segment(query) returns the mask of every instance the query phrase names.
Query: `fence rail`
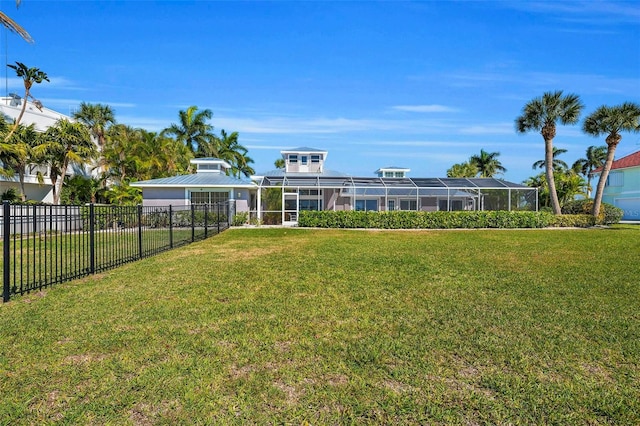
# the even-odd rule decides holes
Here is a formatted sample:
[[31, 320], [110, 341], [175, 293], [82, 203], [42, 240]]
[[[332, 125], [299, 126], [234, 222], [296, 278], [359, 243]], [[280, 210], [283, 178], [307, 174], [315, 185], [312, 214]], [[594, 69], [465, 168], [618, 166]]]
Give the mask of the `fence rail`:
[[102, 271], [212, 236], [228, 228], [233, 214], [234, 207], [232, 202], [186, 206], [147, 207], [143, 206], [105, 206], [92, 204], [84, 206], [30, 206], [3, 204], [0, 231], [3, 253], [2, 271], [3, 283], [3, 302], [9, 301], [11, 296], [30, 292], [63, 282]]

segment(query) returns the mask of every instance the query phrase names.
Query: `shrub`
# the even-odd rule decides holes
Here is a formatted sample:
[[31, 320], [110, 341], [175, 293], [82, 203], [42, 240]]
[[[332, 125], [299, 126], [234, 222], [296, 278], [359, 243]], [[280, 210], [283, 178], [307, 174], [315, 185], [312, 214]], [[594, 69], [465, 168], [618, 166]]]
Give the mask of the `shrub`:
[[[623, 210], [616, 207], [608, 203], [602, 202], [600, 212], [596, 221], [597, 224], [611, 224], [618, 223], [622, 218], [623, 214]], [[562, 213], [570, 215], [583, 214], [591, 215], [593, 207], [593, 200], [589, 199], [584, 199], [582, 200], [574, 200], [567, 203], [562, 207]]]
[[365, 211], [302, 211], [299, 216], [298, 227], [344, 228], [411, 229], [445, 229], [468, 228], [541, 228], [551, 226], [553, 215], [545, 212], [517, 211], [458, 211], [454, 212], [442, 211], [431, 212], [401, 211], [385, 212]]
[[241, 226], [247, 223], [248, 222], [249, 214], [248, 212], [240, 212], [233, 216], [232, 226]]
[[553, 215], [551, 219], [549, 226], [558, 227], [574, 227], [585, 228], [594, 226], [596, 223], [596, 221], [592, 214], [564, 214], [562, 215]]

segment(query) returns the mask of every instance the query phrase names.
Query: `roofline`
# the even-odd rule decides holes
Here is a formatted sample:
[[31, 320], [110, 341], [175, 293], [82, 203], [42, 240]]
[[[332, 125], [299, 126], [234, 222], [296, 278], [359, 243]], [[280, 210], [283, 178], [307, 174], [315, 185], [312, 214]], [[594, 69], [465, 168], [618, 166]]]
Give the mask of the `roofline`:
[[160, 184], [158, 183], [148, 184], [141, 182], [132, 182], [129, 186], [144, 188], [210, 188], [241, 188], [254, 189], [259, 187], [255, 183], [242, 184], [233, 184], [229, 185], [213, 184], [203, 184], [199, 185], [193, 184]]

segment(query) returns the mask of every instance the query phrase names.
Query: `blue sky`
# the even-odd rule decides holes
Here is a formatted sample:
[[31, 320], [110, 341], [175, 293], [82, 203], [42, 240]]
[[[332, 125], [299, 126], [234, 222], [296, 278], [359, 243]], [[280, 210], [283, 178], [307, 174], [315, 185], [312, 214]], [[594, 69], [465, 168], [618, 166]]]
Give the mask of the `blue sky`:
[[[31, 46], [12, 33], [5, 37], [7, 63], [19, 61], [47, 72], [52, 82], [35, 86], [32, 93], [47, 106], [63, 113], [72, 111], [82, 102], [110, 104], [119, 122], [157, 132], [177, 121], [178, 111], [192, 105], [213, 110], [215, 130], [239, 131], [239, 142], [247, 147], [258, 172], [272, 169], [281, 149], [306, 146], [328, 150], [327, 168], [361, 176], [370, 176], [381, 166], [408, 166], [413, 177], [443, 177], [452, 164], [462, 162], [482, 149], [499, 154], [507, 170], [504, 179], [519, 182], [536, 173], [530, 165], [545, 155], [540, 134], [517, 135], [513, 124], [525, 103], [547, 91], [560, 90], [581, 95], [587, 115], [601, 105], [616, 105], [626, 101], [640, 102], [640, 2], [580, 1], [425, 2], [411, 1], [304, 2], [114, 1], [105, 2], [24, 0], [17, 10], [14, 1], [3, 0], [0, 8], [25, 28], [37, 42]], [[555, 145], [568, 150], [563, 159], [569, 163], [583, 156], [587, 147], [605, 142], [582, 134], [579, 126], [559, 127]], [[624, 134], [617, 157], [640, 150], [640, 134]], [[9, 93], [22, 87], [10, 69], [6, 79]]]

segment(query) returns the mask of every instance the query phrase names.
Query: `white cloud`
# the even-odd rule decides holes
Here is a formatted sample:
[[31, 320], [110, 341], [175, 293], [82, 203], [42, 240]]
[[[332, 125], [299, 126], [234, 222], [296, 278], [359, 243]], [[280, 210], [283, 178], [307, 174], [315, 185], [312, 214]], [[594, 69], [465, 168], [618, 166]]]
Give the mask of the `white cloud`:
[[515, 131], [513, 123], [498, 123], [491, 125], [476, 125], [462, 128], [457, 132], [461, 134], [472, 135], [487, 135], [494, 134], [492, 135], [505, 134], [515, 134]]
[[403, 105], [393, 106], [392, 109], [400, 111], [413, 112], [423, 113], [440, 112], [456, 112], [460, 111], [456, 108], [449, 107], [442, 105], [434, 104], [429, 105]]

